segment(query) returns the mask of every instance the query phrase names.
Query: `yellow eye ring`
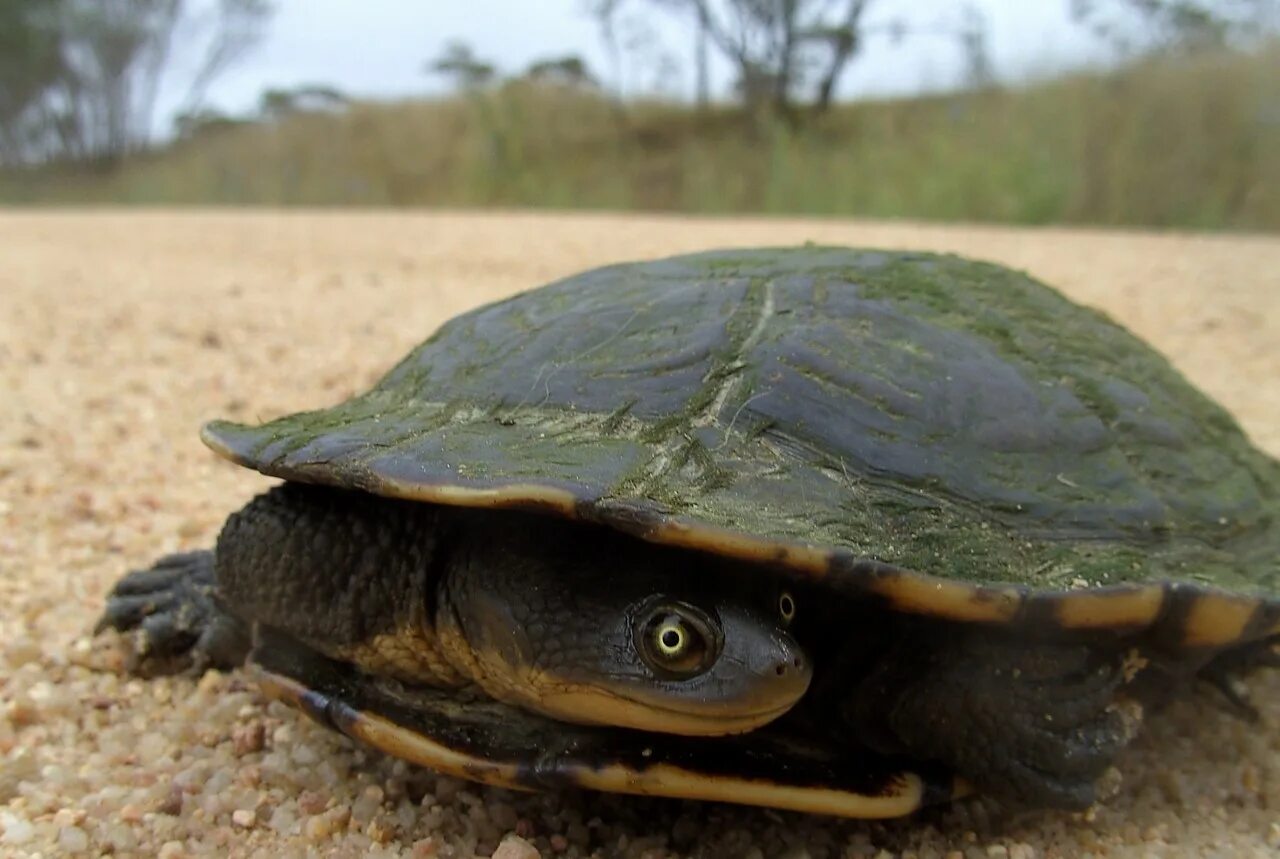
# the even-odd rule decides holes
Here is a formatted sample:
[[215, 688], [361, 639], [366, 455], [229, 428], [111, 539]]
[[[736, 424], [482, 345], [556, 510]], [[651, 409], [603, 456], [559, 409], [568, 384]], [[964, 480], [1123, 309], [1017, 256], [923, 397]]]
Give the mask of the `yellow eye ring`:
[[663, 624], [655, 630], [653, 638], [655, 646], [660, 654], [668, 658], [675, 658], [681, 655], [688, 645], [689, 637], [683, 624], [677, 622]]
[[778, 601], [778, 609], [783, 622], [789, 624], [794, 618], [796, 614], [796, 603], [790, 592], [784, 591], [780, 595]]

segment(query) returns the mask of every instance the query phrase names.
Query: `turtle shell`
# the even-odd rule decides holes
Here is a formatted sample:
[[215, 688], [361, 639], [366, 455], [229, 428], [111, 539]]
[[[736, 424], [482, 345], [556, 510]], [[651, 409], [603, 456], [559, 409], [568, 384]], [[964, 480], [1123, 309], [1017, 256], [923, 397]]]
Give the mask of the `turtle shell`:
[[231, 460], [273, 476], [446, 504], [536, 509], [616, 527], [645, 539], [762, 562], [848, 590], [878, 595], [895, 609], [956, 620], [1020, 625], [1029, 630], [1134, 631], [1172, 648], [1219, 647], [1280, 632], [1280, 464], [1252, 446], [1229, 414], [1190, 385], [1162, 356], [1113, 322], [1019, 272], [954, 256], [809, 247], [714, 252], [598, 269], [472, 311], [449, 321], [367, 392], [331, 408], [296, 414], [253, 427], [215, 420], [202, 431], [205, 442]]

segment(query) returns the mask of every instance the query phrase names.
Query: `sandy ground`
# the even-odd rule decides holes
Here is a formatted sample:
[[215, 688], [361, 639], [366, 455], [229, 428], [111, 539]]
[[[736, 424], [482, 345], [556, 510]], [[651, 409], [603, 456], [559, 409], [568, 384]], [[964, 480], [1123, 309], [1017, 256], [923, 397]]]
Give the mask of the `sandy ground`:
[[536, 856], [873, 857], [1276, 856], [1280, 848], [1280, 676], [1253, 681], [1272, 727], [1255, 728], [1224, 714], [1206, 694], [1156, 718], [1123, 763], [1126, 780], [1116, 800], [1085, 815], [1009, 815], [972, 801], [903, 822], [859, 823], [723, 806], [578, 794], [527, 796], [442, 779], [363, 749], [264, 699], [237, 674], [142, 681], [119, 675], [119, 646], [88, 635], [105, 592], [121, 572], [170, 550], [210, 545], [224, 517], [268, 481], [216, 460], [195, 438], [199, 423], [219, 415], [254, 420], [337, 401], [370, 383], [406, 350], [456, 311], [599, 264], [721, 246], [818, 242], [954, 251], [1023, 268], [1129, 324], [1233, 410], [1259, 444], [1280, 455], [1280, 240], [823, 221], [716, 220], [636, 217], [420, 214], [108, 213], [0, 214], [0, 766], [0, 852], [10, 855], [77, 853], [283, 855]]

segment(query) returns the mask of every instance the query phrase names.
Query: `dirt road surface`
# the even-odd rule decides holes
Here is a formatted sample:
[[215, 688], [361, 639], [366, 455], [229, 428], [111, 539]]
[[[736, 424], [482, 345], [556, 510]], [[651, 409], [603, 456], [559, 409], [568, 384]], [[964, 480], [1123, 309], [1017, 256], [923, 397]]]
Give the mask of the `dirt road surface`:
[[89, 635], [104, 594], [119, 574], [164, 552], [210, 545], [224, 517], [269, 481], [215, 459], [195, 437], [200, 422], [221, 415], [250, 421], [335, 402], [364, 387], [446, 318], [472, 306], [600, 264], [717, 247], [815, 242], [958, 252], [1024, 269], [1130, 325], [1233, 411], [1259, 444], [1280, 456], [1280, 241], [1274, 238], [948, 227], [839, 221], [711, 219], [571, 215], [108, 211], [89, 213], [0, 213], [0, 751], [0, 854], [57, 854], [474, 856], [530, 856], [879, 857], [1274, 856], [1280, 853], [1280, 678], [1258, 678], [1251, 684], [1272, 725], [1263, 729], [1231, 717], [1206, 693], [1157, 717], [1123, 762], [1125, 781], [1117, 799], [1086, 814], [1012, 815], [967, 802], [904, 822], [859, 823], [725, 806], [587, 795], [527, 796], [444, 779], [360, 748], [259, 695], [237, 672], [143, 682], [119, 674], [119, 643]]

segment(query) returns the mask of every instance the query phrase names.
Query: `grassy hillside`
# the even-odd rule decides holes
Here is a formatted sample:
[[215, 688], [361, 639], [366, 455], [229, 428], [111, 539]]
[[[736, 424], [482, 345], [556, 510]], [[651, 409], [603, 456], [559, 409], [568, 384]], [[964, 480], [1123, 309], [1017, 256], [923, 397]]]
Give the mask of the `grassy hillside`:
[[104, 177], [51, 175], [0, 178], [0, 200], [66, 202], [512, 206], [830, 214], [1043, 223], [1060, 222], [1280, 230], [1280, 45], [1258, 54], [1155, 61], [1111, 75], [1079, 75], [1019, 89], [843, 106], [797, 132], [779, 124], [749, 124], [727, 108], [700, 115], [679, 106], [633, 105], [622, 116], [601, 98], [581, 92], [520, 84], [453, 101], [358, 104], [339, 115], [312, 115], [209, 133]]

